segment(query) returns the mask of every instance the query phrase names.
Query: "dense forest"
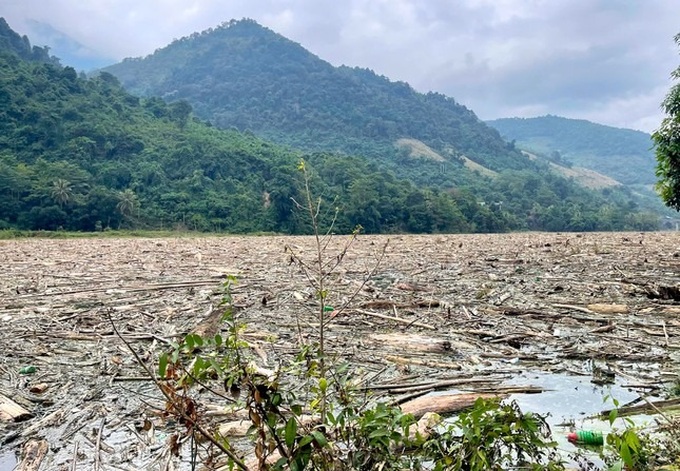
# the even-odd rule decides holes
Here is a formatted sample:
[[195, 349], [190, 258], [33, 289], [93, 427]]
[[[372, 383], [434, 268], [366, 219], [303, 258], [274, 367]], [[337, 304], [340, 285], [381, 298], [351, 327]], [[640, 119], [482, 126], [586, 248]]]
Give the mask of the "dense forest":
[[[27, 38], [18, 37], [4, 22], [0, 22], [0, 228], [94, 231], [123, 227], [176, 229], [180, 228], [204, 231], [306, 233], [310, 228], [294, 204], [302, 199], [302, 177], [297, 166], [302, 157], [308, 162], [313, 191], [327, 202], [323, 216], [328, 222], [338, 210], [336, 231], [346, 233], [360, 224], [366, 232], [493, 232], [524, 229], [559, 230], [655, 229], [656, 218], [638, 212], [624, 193], [607, 196], [590, 192], [556, 175], [531, 168], [507, 170], [490, 177], [468, 172], [477, 178], [467, 185], [447, 185], [445, 179], [430, 186], [418, 185], [395, 174], [376, 160], [325, 151], [299, 151], [263, 140], [249, 131], [222, 130], [193, 116], [192, 106], [183, 100], [167, 102], [154, 96], [140, 98], [125, 91], [115, 76], [105, 72], [88, 79], [69, 67], [63, 67], [42, 48], [32, 48]], [[442, 162], [414, 158], [403, 151], [396, 157], [402, 167], [429, 176], [445, 173]]]
[[394, 142], [401, 137], [416, 138], [450, 157], [462, 153], [493, 170], [528, 168], [527, 159], [515, 150], [509, 149], [498, 133], [479, 120], [473, 112], [448, 97], [436, 93], [420, 94], [404, 82], [393, 82], [366, 69], [332, 66], [293, 42], [251, 20], [241, 20], [223, 24], [219, 27], [178, 40], [145, 58], [130, 59], [103, 69], [118, 77], [130, 92], [143, 96], [160, 96], [169, 100], [184, 99], [191, 103], [197, 116], [209, 120], [218, 127], [252, 131], [260, 136], [307, 150], [339, 151], [382, 159], [386, 163], [395, 156]]

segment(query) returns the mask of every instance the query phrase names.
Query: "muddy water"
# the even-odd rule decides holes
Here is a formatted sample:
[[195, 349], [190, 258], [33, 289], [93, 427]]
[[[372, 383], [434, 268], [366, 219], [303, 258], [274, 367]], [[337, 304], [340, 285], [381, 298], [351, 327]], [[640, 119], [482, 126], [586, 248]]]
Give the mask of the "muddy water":
[[[591, 383], [591, 375], [577, 375], [553, 373], [537, 370], [519, 372], [510, 379], [503, 382], [503, 386], [522, 385], [539, 386], [545, 390], [541, 394], [513, 394], [509, 398], [517, 403], [523, 412], [533, 412], [545, 417], [559, 450], [567, 461], [570, 455], [580, 451], [596, 464], [603, 465], [597, 454], [591, 450], [581, 450], [567, 440], [567, 434], [577, 430], [586, 430], [601, 431], [605, 436], [612, 428], [608, 420], [602, 420], [594, 417], [604, 410], [608, 410], [614, 407], [612, 397], [622, 405], [639, 399], [639, 393], [627, 389], [618, 384], [599, 386]], [[654, 419], [648, 415], [628, 416], [636, 425], [644, 426]], [[622, 419], [617, 419], [613, 427], [619, 430], [625, 428]]]

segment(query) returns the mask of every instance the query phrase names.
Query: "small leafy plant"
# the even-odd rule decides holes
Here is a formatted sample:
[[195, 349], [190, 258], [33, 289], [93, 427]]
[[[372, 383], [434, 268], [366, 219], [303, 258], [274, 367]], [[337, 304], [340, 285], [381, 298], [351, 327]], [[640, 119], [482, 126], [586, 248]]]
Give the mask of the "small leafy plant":
[[442, 434], [427, 441], [424, 446], [427, 458], [434, 459], [434, 471], [457, 470], [475, 471], [516, 469], [549, 470], [563, 470], [564, 467], [556, 452], [556, 443], [551, 440], [549, 427], [542, 416], [531, 413], [523, 413], [515, 402], [503, 403], [498, 400], [486, 400], [479, 397], [472, 410], [460, 414]]
[[624, 470], [647, 471], [658, 469], [663, 464], [680, 462], [680, 448], [677, 443], [680, 435], [677, 430], [677, 424], [660, 411], [662, 417], [672, 426], [666, 436], [652, 436], [636, 425], [634, 421], [627, 417], [620, 417], [619, 410], [619, 401], [612, 397], [614, 408], [610, 411], [608, 419], [611, 427], [619, 417], [624, 423], [623, 430], [614, 429], [606, 436], [606, 445], [603, 455], [608, 471], [619, 471]]

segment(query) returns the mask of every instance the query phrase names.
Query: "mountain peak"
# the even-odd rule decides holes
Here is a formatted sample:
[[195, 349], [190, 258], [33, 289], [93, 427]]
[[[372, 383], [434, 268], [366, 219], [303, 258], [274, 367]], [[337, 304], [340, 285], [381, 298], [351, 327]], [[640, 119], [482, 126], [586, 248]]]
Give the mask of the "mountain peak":
[[31, 46], [30, 40], [26, 35], [22, 36], [13, 30], [4, 18], [0, 16], [0, 52], [4, 51], [16, 55], [25, 60], [50, 63], [59, 64], [59, 60], [49, 54], [49, 47], [45, 46], [46, 47]]
[[[518, 152], [508, 147], [498, 134], [479, 120], [474, 113], [444, 95], [418, 93], [405, 82], [394, 82], [369, 70], [343, 66], [335, 67], [294, 42], [251, 19], [227, 21], [216, 27], [180, 39], [142, 59], [130, 59], [103, 69], [117, 76], [131, 92], [145, 96], [155, 95], [171, 100], [184, 99], [191, 103], [197, 116], [210, 121], [218, 127], [252, 131], [264, 137], [307, 150], [328, 150], [364, 154], [377, 154], [386, 159], [395, 152], [393, 143], [400, 138], [410, 138], [422, 141], [455, 160], [458, 152], [493, 170], [527, 168], [528, 160]], [[381, 142], [379, 148], [368, 142]]]

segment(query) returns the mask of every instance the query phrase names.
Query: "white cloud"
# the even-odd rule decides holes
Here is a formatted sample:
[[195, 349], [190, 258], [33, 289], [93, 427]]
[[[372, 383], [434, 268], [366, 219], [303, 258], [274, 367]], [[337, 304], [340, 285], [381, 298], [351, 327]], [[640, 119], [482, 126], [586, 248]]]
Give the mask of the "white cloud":
[[218, 25], [233, 18], [251, 17], [297, 42], [333, 64], [368, 67], [395, 80], [409, 81], [419, 91], [435, 90], [453, 97], [485, 118], [546, 113], [595, 120], [606, 124], [623, 125], [651, 131], [663, 117], [658, 106], [668, 86], [668, 76], [678, 63], [677, 49], [671, 38], [679, 31], [680, 2], [669, 0], [437, 0], [425, 2], [413, 0], [233, 0], [227, 2], [215, 0], [4, 0], [0, 5], [0, 13], [17, 31], [28, 34], [27, 19], [48, 23], [103, 56], [118, 60], [124, 57], [146, 55], [180, 37]]

